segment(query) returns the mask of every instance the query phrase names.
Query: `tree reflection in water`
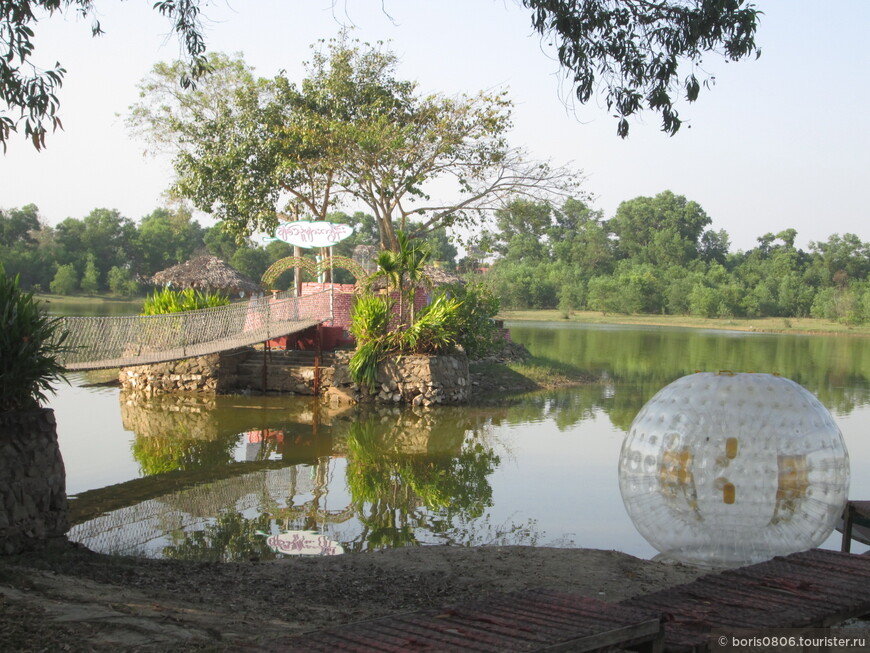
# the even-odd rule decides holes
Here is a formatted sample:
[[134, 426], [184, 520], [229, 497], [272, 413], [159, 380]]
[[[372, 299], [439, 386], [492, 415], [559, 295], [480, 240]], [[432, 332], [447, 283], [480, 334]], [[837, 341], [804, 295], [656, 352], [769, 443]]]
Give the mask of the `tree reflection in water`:
[[[210, 510], [203, 505], [194, 511], [207, 520], [194, 530], [179, 527], [166, 532], [172, 543], [162, 549], [163, 557], [220, 561], [279, 558], [266, 544], [268, 535], [289, 531], [318, 531], [338, 540], [348, 553], [435, 542], [465, 545], [484, 543], [535, 543], [535, 524], [491, 524], [485, 512], [494, 502], [489, 477], [500, 463], [500, 458], [485, 436], [490, 420], [467, 410], [434, 411], [423, 414], [394, 410], [358, 410], [331, 422], [328, 449], [313, 448], [307, 433], [296, 425], [292, 431], [272, 426], [232, 435], [217, 427], [209, 410], [198, 413], [188, 425], [212, 418], [208, 429], [204, 421], [193, 434], [182, 429], [169, 432], [165, 427], [168, 414], [154, 405], [140, 406], [139, 423], [147, 416], [152, 427], [147, 435], [139, 433], [133, 448], [143, 470], [167, 471], [228, 464], [239, 471], [250, 463], [280, 465], [280, 460], [267, 460], [277, 453], [285, 463], [307, 452], [309, 462], [284, 467], [285, 484], [278, 493], [263, 486], [253, 504], [241, 511], [230, 503], [218, 509], [219, 497]], [[327, 509], [329, 494], [340, 495], [340, 482], [345, 479], [350, 498], [348, 505]], [[231, 463], [240, 438], [254, 445], [247, 463]], [[167, 495], [160, 501], [180, 514], [187, 512], [181, 496]], [[346, 461], [346, 479], [332, 478], [343, 457]], [[313, 433], [324, 426], [312, 425]]]
[[481, 443], [473, 434], [458, 443], [458, 451], [430, 454], [405, 452], [398, 447], [394, 432], [385, 431], [373, 416], [354, 422], [349, 428], [347, 440], [348, 453], [347, 482], [354, 505], [364, 529], [358, 541], [349, 544], [350, 550], [376, 549], [419, 544], [417, 532], [422, 529], [443, 542], [462, 543], [461, 525], [482, 516], [485, 509], [492, 505], [492, 489], [487, 478], [501, 461], [491, 448]]

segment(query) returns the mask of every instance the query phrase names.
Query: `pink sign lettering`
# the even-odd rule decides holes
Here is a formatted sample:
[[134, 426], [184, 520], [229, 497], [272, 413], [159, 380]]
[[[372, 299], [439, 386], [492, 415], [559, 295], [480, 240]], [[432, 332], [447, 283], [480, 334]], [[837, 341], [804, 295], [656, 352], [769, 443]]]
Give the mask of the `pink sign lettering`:
[[276, 552], [294, 555], [337, 555], [345, 553], [343, 547], [337, 543], [330, 540], [325, 536], [312, 531], [289, 531], [284, 533], [268, 536], [267, 545]]
[[353, 229], [350, 225], [329, 223], [324, 221], [314, 222], [300, 221], [296, 222], [283, 222], [276, 228], [274, 237], [263, 237], [264, 241], [280, 240], [295, 246], [306, 248], [327, 247], [334, 245], [348, 237], [353, 233]]

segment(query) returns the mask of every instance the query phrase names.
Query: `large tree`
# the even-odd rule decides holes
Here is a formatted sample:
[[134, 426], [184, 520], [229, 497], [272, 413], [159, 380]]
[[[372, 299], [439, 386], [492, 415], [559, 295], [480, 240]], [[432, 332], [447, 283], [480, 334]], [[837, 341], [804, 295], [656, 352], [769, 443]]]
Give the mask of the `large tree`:
[[[41, 70], [30, 61], [35, 49], [34, 25], [40, 20], [66, 10], [73, 9], [82, 16], [92, 18], [91, 31], [95, 37], [103, 32], [92, 0], [0, 0], [0, 142], [5, 152], [11, 133], [18, 131], [19, 124], [24, 123], [24, 134], [38, 151], [45, 146], [45, 138], [49, 128], [53, 130], [62, 127], [57, 93], [62, 84], [66, 71], [58, 61], [52, 69]], [[153, 8], [168, 18], [179, 38], [188, 59], [180, 81], [185, 87], [205, 71], [205, 45], [199, 20], [200, 0], [155, 0]]]
[[703, 230], [712, 222], [700, 205], [670, 191], [664, 191], [653, 197], [638, 197], [620, 204], [615, 215], [607, 224], [608, 228], [617, 238], [617, 253], [620, 257], [629, 258], [638, 263], [650, 263], [663, 269], [673, 265], [684, 266], [701, 256]]
[[[132, 108], [130, 125], [175, 152], [176, 192], [222, 221], [239, 238], [258, 230], [272, 233], [283, 214], [322, 221], [341, 201], [365, 202], [375, 217], [382, 248], [398, 251], [398, 231], [420, 236], [445, 225], [473, 223], [484, 211], [500, 207], [508, 198], [525, 197], [540, 199], [571, 190], [574, 179], [569, 171], [527, 161], [522, 151], [507, 144], [511, 105], [502, 93], [453, 98], [419, 93], [415, 84], [397, 77], [397, 58], [391, 51], [351, 42], [343, 37], [332, 41], [310, 61], [307, 76], [298, 87], [280, 74], [272, 79], [257, 79], [241, 59], [215, 55], [209, 59], [214, 72], [196, 91], [185, 93], [176, 85], [176, 66], [160, 64], [142, 85], [142, 101]], [[428, 191], [437, 184], [438, 200]]]
[[730, 62], [761, 54], [754, 41], [760, 13], [753, 4], [740, 0], [522, 0], [524, 5], [533, 11], [532, 25], [543, 36], [556, 44], [559, 62], [567, 70], [578, 100], [585, 104], [600, 90], [609, 109], [616, 113], [618, 134], [624, 138], [629, 132], [629, 117], [646, 109], [660, 113], [663, 131], [675, 135], [682, 123], [675, 106], [681, 93], [688, 102], [696, 101], [702, 87], [709, 88], [716, 78], [706, 73], [701, 65], [705, 53], [718, 53]]

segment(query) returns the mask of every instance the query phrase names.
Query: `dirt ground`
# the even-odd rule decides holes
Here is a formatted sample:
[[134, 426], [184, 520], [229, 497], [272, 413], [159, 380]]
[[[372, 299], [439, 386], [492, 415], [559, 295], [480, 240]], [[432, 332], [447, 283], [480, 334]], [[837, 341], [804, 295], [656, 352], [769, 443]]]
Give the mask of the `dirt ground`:
[[690, 567], [643, 560], [615, 551], [518, 547], [465, 548], [449, 547], [417, 547], [346, 556], [284, 559], [279, 561], [224, 564], [135, 559], [98, 555], [74, 544], [58, 543], [45, 551], [0, 559], [0, 652], [54, 651], [276, 651], [290, 637], [328, 626], [430, 607], [437, 607], [494, 593], [546, 587], [614, 601], [692, 580], [701, 572]]

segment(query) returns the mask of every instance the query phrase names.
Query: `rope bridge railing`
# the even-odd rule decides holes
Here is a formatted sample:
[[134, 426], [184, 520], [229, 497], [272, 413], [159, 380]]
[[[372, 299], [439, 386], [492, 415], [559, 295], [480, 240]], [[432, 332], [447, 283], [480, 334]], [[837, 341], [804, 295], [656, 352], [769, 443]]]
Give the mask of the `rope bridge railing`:
[[330, 290], [298, 297], [283, 293], [219, 307], [171, 314], [150, 316], [64, 317], [62, 329], [69, 332], [65, 345], [69, 348], [62, 361], [68, 370], [101, 369], [162, 362], [208, 354], [253, 344], [303, 330], [331, 318], [332, 302]]

